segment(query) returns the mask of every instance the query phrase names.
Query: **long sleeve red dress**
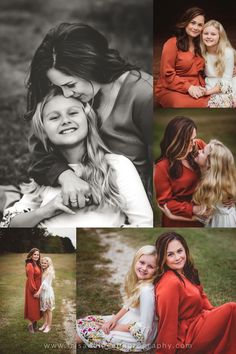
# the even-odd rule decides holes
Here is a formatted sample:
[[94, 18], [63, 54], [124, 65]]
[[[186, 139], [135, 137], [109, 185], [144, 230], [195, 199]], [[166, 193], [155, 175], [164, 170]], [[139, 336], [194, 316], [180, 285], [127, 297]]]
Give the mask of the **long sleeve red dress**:
[[[198, 183], [200, 177], [200, 173], [184, 166], [182, 175], [176, 179], [171, 178], [169, 174], [169, 160], [165, 158], [158, 162], [155, 166], [154, 171], [154, 183], [157, 203], [162, 207], [165, 203], [169, 210], [175, 215], [186, 217], [190, 219], [193, 215], [193, 203], [191, 202], [193, 194]], [[163, 214], [162, 219], [162, 227], [203, 227], [203, 224], [197, 221], [190, 221], [170, 220], [167, 216]], [[202, 140], [198, 139], [196, 143], [199, 149], [204, 148], [205, 144]]]
[[184, 283], [179, 279], [173, 271], [169, 270], [163, 276], [156, 286], [155, 292], [156, 296], [156, 312], [159, 320], [157, 341], [156, 346], [156, 354], [172, 354], [176, 353], [201, 354], [235, 354], [236, 346], [236, 303], [230, 302], [218, 307], [213, 307], [210, 303], [201, 286], [194, 285], [188, 279], [184, 278]]
[[201, 72], [203, 72], [205, 63], [203, 58], [197, 54], [196, 55], [190, 51], [184, 52], [178, 49], [176, 43], [177, 42], [176, 37], [171, 37], [164, 45], [162, 52], [160, 68], [160, 76], [155, 86], [154, 90], [155, 98], [160, 105], [165, 108], [177, 108], [198, 107], [202, 108], [207, 107], [209, 96], [204, 96], [196, 99], [189, 95], [188, 90], [191, 85], [198, 86], [205, 86], [205, 82]]
[[27, 278], [25, 290], [25, 299], [24, 318], [29, 320], [32, 322], [37, 321], [41, 318], [40, 309], [40, 302], [39, 298], [34, 298], [34, 294], [39, 290], [41, 284], [42, 274], [41, 269], [36, 265], [34, 266], [30, 261], [26, 266], [26, 272]]

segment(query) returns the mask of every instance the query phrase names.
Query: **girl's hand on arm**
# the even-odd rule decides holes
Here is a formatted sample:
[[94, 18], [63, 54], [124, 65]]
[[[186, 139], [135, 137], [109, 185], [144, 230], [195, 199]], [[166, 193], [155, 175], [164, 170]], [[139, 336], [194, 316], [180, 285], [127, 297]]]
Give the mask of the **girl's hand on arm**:
[[90, 187], [88, 183], [80, 178], [76, 176], [76, 175], [73, 171], [68, 169], [68, 170], [62, 172], [58, 178], [58, 182], [61, 186], [62, 190], [63, 204], [67, 206], [70, 205], [75, 208], [83, 208], [85, 207], [88, 200], [87, 196], [91, 194]]

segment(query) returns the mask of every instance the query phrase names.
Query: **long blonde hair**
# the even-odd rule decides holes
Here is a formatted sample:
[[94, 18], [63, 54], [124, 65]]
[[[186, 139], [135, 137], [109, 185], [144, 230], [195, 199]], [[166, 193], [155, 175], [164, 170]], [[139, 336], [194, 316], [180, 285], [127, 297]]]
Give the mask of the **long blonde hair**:
[[130, 269], [127, 274], [125, 278], [124, 286], [125, 294], [124, 300], [129, 306], [136, 307], [139, 305], [140, 299], [140, 293], [141, 287], [142, 287], [147, 284], [151, 284], [154, 282], [156, 271], [154, 274], [150, 279], [144, 280], [138, 280], [138, 278], [135, 272], [135, 266], [138, 261], [142, 255], [151, 255], [156, 256], [157, 254], [155, 246], [147, 245], [139, 249], [134, 256]]
[[50, 257], [46, 256], [45, 255], [42, 259], [41, 257], [41, 263], [44, 259], [45, 260], [48, 262], [48, 267], [44, 270], [42, 275], [43, 279], [48, 275], [51, 275], [52, 279], [56, 278], [55, 277], [55, 272], [52, 260]]
[[[116, 176], [115, 172], [106, 161], [105, 154], [110, 152], [103, 142], [98, 133], [97, 126], [97, 117], [93, 109], [87, 103], [85, 108], [81, 102], [85, 114], [87, 118], [88, 128], [88, 132], [85, 143], [86, 150], [80, 165], [82, 171], [81, 178], [90, 184], [94, 205], [101, 205], [108, 204], [118, 209], [122, 209], [123, 201], [119, 193], [118, 187], [116, 183]], [[56, 147], [49, 140], [44, 129], [43, 116], [43, 111], [46, 104], [55, 96], [63, 96], [61, 91], [57, 88], [53, 88], [45, 98], [38, 105], [35, 113], [32, 119], [32, 127], [33, 133], [42, 143], [46, 151], [50, 152], [56, 150]]]
[[[215, 68], [218, 76], [221, 77], [223, 74], [225, 70], [225, 52], [226, 48], [230, 48], [233, 50], [234, 54], [234, 62], [236, 62], [236, 52], [234, 48], [233, 48], [221, 23], [215, 20], [211, 20], [207, 22], [206, 22], [203, 28], [202, 34], [204, 30], [204, 29], [210, 26], [213, 26], [219, 33], [219, 40], [216, 53], [217, 59], [215, 63]], [[202, 37], [201, 38], [201, 46], [202, 54], [205, 60], [206, 62], [207, 60], [207, 48], [203, 42]]]
[[214, 210], [217, 203], [222, 203], [230, 199], [235, 198], [236, 194], [236, 170], [234, 158], [231, 152], [224, 144], [219, 141], [214, 139], [210, 141], [208, 145], [209, 149], [209, 153], [207, 159], [207, 164], [206, 169], [203, 173], [199, 184], [193, 196], [193, 201], [198, 205], [202, 206], [201, 214], [207, 213], [211, 214]]

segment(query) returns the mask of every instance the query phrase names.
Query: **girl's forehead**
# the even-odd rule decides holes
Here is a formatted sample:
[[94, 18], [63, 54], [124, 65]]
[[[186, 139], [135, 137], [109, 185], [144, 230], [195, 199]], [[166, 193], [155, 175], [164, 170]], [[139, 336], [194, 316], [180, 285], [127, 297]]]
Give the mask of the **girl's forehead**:
[[45, 111], [49, 111], [56, 108], [56, 109], [60, 109], [72, 107], [83, 107], [83, 103], [77, 99], [72, 97], [65, 97], [62, 95], [58, 95], [49, 99], [45, 104], [43, 109], [44, 113]]

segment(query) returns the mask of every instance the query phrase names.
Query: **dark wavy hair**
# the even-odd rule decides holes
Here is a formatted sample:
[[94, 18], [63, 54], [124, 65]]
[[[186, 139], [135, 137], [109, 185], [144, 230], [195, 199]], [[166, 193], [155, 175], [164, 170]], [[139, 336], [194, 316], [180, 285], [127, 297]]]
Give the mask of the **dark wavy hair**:
[[186, 241], [183, 236], [173, 231], [164, 233], [158, 237], [155, 244], [157, 252], [157, 268], [156, 283], [160, 280], [167, 270], [172, 270], [180, 280], [184, 282], [183, 278], [182, 278], [178, 272], [169, 268], [166, 264], [167, 250], [168, 246], [171, 241], [176, 240], [180, 242], [184, 248], [186, 253], [186, 262], [183, 269], [185, 277], [193, 283], [193, 284], [200, 285], [200, 281], [198, 273], [198, 270], [194, 267], [194, 263], [190, 255], [189, 249]]
[[[180, 50], [185, 52], [189, 50], [189, 41], [188, 36], [186, 32], [186, 27], [190, 22], [191, 20], [197, 16], [202, 15], [205, 19], [205, 13], [203, 9], [196, 7], [192, 7], [185, 11], [180, 20], [176, 25], [175, 36], [176, 34], [177, 42], [177, 48]], [[197, 37], [193, 39], [193, 40], [195, 51], [195, 53], [201, 56], [200, 40], [200, 36]]]
[[[165, 158], [169, 159], [169, 174], [172, 179], [177, 179], [182, 175], [183, 171], [183, 165], [180, 158], [185, 156], [190, 143], [191, 137], [193, 133], [194, 127], [197, 131], [197, 127], [193, 120], [187, 117], [183, 116], [177, 116], [171, 120], [166, 127], [163, 138], [160, 144], [161, 152], [160, 156], [156, 162], [157, 162]], [[199, 172], [199, 168], [194, 159], [195, 151], [193, 147], [193, 152], [188, 154], [187, 159], [190, 165], [195, 171]]]
[[32, 248], [29, 252], [26, 257], [25, 264], [26, 266], [28, 263], [32, 263], [33, 265], [33, 261], [32, 258], [33, 254], [37, 251], [39, 252], [39, 258], [36, 262], [36, 263], [41, 269], [40, 258], [40, 250], [37, 248]]
[[110, 83], [116, 80], [122, 74], [127, 71], [136, 70], [139, 72], [139, 68], [127, 62], [122, 58], [117, 50], [110, 49], [106, 38], [99, 32], [92, 27], [88, 25], [80, 23], [61, 23], [49, 31], [36, 51], [32, 60], [27, 85], [28, 89], [27, 100], [27, 111], [25, 118], [31, 119], [35, 111], [37, 105], [47, 94], [50, 88], [51, 84], [47, 76], [47, 70], [54, 68], [69, 76], [76, 76], [90, 82], [93, 81], [103, 84]]

